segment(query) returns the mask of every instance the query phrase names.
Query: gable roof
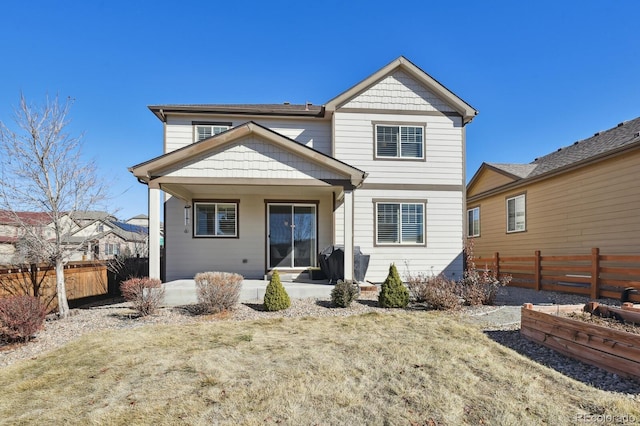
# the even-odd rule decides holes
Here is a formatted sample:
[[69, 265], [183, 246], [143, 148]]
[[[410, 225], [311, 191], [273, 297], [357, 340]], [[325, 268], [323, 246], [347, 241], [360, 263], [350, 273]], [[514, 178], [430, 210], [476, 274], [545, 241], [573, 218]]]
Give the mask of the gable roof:
[[163, 171], [174, 165], [186, 162], [249, 135], [254, 134], [267, 141], [283, 149], [291, 152], [303, 158], [347, 177], [357, 186], [365, 179], [366, 173], [350, 165], [297, 142], [252, 121], [249, 121], [226, 131], [160, 156], [143, 163], [130, 167], [129, 171], [141, 180], [147, 182], [161, 175]]
[[471, 122], [478, 113], [478, 111], [420, 68], [402, 55], [365, 79], [333, 98], [324, 105], [320, 106], [309, 103], [303, 104], [291, 104], [287, 102], [280, 104], [165, 104], [149, 105], [148, 107], [161, 121], [166, 122], [166, 114], [217, 114], [257, 116], [306, 117], [326, 118], [344, 103], [358, 95], [388, 75], [398, 70], [404, 71], [438, 96], [462, 116], [464, 124]]
[[497, 171], [501, 171], [516, 179], [526, 178], [537, 166], [534, 164], [516, 164], [494, 163], [485, 163], [489, 166], [497, 170]]
[[348, 101], [372, 86], [383, 78], [397, 70], [401, 70], [405, 72], [439, 96], [463, 117], [464, 124], [471, 122], [478, 113], [478, 111], [420, 68], [403, 56], [401, 56], [368, 77], [332, 99], [325, 106], [327, 112], [332, 112]]
[[519, 184], [576, 167], [588, 163], [640, 146], [640, 117], [628, 121], [620, 123], [615, 127], [607, 130], [595, 133], [592, 137], [575, 142], [571, 145], [560, 148], [554, 152], [538, 158], [528, 164], [511, 164], [483, 163], [466, 187], [470, 188], [484, 170], [491, 168], [510, 175]]

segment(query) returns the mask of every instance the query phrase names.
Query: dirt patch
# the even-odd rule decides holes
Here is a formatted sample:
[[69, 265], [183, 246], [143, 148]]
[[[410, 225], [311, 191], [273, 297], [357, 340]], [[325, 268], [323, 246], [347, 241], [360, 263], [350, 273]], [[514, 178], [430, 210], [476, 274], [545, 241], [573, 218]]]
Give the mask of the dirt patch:
[[572, 313], [560, 314], [563, 316], [576, 320], [591, 324], [610, 328], [615, 330], [627, 332], [640, 335], [640, 324], [626, 322], [613, 318], [606, 318], [586, 312], [578, 312], [576, 313]]

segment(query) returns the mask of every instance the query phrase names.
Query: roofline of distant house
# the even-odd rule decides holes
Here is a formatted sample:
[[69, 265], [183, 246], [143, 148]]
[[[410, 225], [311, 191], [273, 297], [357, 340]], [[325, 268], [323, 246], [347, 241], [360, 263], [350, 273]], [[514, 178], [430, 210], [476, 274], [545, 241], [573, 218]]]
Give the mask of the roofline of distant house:
[[[490, 196], [502, 193], [508, 191], [562, 174], [575, 169], [586, 166], [620, 155], [629, 151], [635, 150], [640, 148], [640, 138], [636, 138], [636, 141], [618, 148], [610, 150], [595, 156], [555, 169], [549, 171], [529, 178], [523, 178], [472, 196], [468, 198], [467, 202], [472, 203]], [[471, 184], [471, 181], [467, 187], [468, 189]]]

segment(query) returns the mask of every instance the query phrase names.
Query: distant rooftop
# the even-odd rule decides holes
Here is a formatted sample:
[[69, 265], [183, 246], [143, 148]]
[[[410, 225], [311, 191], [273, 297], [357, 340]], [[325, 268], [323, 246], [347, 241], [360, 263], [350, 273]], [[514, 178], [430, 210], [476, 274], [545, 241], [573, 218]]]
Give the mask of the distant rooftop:
[[581, 140], [541, 157], [535, 159], [531, 164], [514, 164], [486, 163], [489, 165], [521, 179], [529, 179], [585, 161], [620, 150], [640, 142], [640, 117], [619, 124], [613, 128], [595, 133], [592, 137]]

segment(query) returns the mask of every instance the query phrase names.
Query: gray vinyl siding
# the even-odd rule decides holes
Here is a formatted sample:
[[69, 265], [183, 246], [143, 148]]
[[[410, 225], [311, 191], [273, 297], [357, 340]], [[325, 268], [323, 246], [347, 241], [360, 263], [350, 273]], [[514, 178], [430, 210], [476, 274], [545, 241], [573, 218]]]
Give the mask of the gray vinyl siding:
[[[422, 183], [450, 185], [462, 185], [463, 165], [462, 129], [459, 118], [444, 116], [433, 116], [368, 113], [344, 113], [337, 111], [335, 115], [335, 157], [369, 173], [366, 183], [383, 183], [406, 184]], [[394, 123], [414, 123], [425, 126], [425, 159], [374, 159], [374, 122]]]
[[[239, 238], [192, 238], [192, 229], [190, 224], [185, 234], [184, 215], [184, 202], [172, 196], [166, 203], [165, 231], [166, 236], [167, 281], [179, 279], [192, 279], [198, 272], [212, 271], [233, 272], [241, 274], [246, 278], [261, 278], [265, 275], [266, 249], [266, 207], [265, 200], [283, 200], [292, 201], [292, 196], [269, 196], [264, 190], [253, 193], [248, 190], [241, 195], [217, 194], [196, 194], [196, 197], [211, 199], [239, 199]], [[318, 234], [319, 250], [332, 243], [332, 193], [327, 192], [312, 194], [296, 195], [293, 199], [318, 200]]]
[[269, 179], [344, 179], [344, 176], [326, 169], [316, 163], [312, 162], [271, 143], [263, 141], [258, 137], [252, 135], [235, 141], [230, 145], [226, 145], [207, 154], [207, 157], [187, 165], [181, 165], [176, 170], [165, 172], [166, 176], [179, 177], [200, 177], [221, 178], [225, 177]]
[[[463, 195], [461, 191], [388, 191], [359, 189], [355, 191], [354, 245], [360, 247], [363, 253], [371, 255], [369, 267], [366, 279], [375, 282], [381, 282], [386, 278], [390, 264], [395, 263], [402, 276], [408, 272], [417, 273], [438, 274], [442, 272], [453, 277], [459, 277], [462, 272], [462, 239], [464, 218], [463, 217]], [[375, 244], [375, 220], [374, 199], [383, 199], [390, 202], [422, 202], [426, 201], [425, 227], [426, 245], [415, 246], [409, 245], [387, 245], [383, 246]]]
[[251, 120], [274, 131], [325, 154], [331, 155], [331, 126], [330, 121], [293, 119], [289, 120], [258, 117], [241, 117], [243, 118], [224, 116], [195, 116], [185, 117], [168, 117], [166, 127], [166, 152], [170, 152], [190, 144], [194, 142], [194, 130], [193, 121], [210, 122], [219, 122], [232, 123], [232, 127], [245, 123]]

